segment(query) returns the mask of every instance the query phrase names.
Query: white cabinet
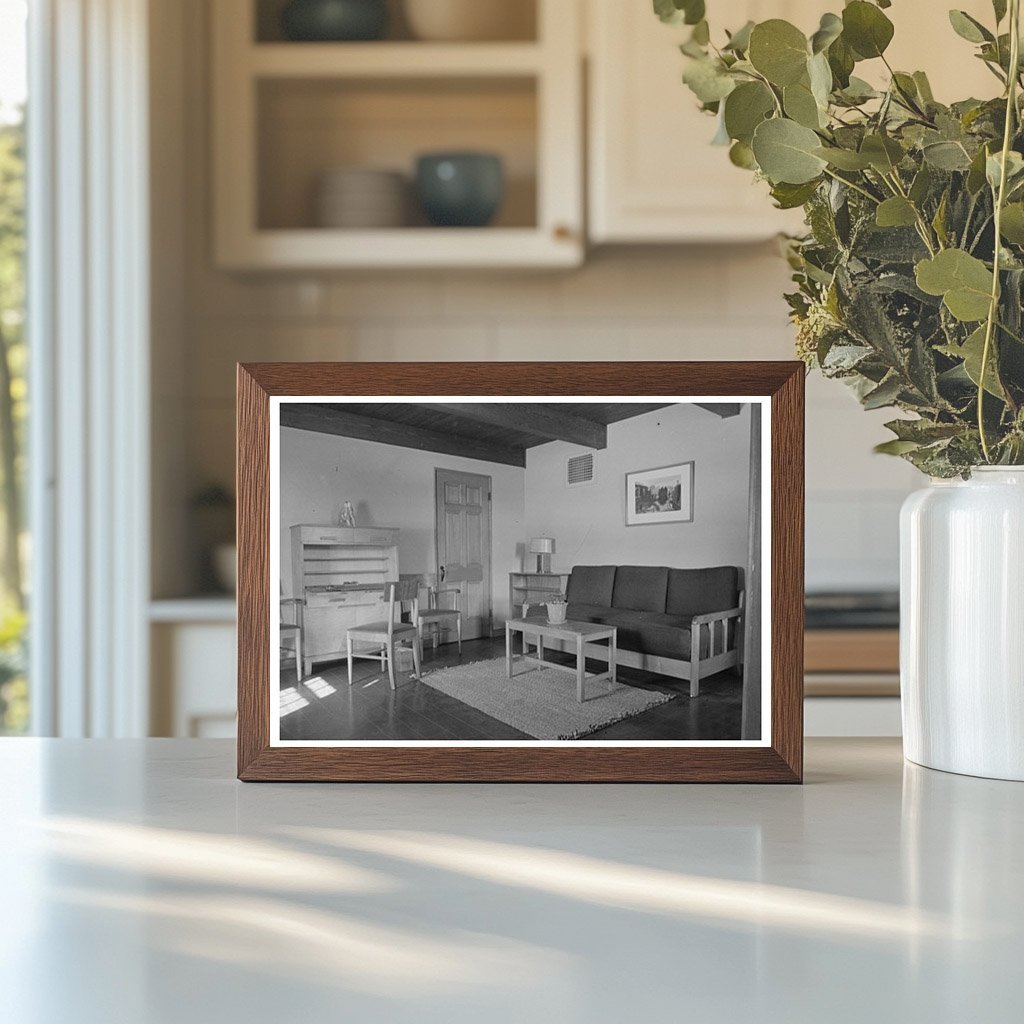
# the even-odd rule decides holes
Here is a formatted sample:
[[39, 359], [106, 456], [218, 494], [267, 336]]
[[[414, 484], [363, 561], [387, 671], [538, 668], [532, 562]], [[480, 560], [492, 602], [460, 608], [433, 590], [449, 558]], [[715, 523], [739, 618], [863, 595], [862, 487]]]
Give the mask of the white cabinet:
[[[276, 23], [277, 0], [218, 0], [210, 5], [213, 31], [212, 66], [213, 231], [216, 262], [226, 269], [575, 266], [583, 260], [583, 122], [581, 49], [578, 5], [570, 0], [507, 0], [537, 13], [531, 37], [485, 42], [421, 42], [400, 33], [381, 41], [299, 43], [283, 39]], [[412, 197], [411, 181], [419, 154], [455, 150], [493, 151], [503, 159], [506, 187], [496, 220], [487, 227], [430, 227]], [[313, 198], [327, 175], [340, 167], [385, 170], [403, 175], [409, 190], [402, 226], [348, 228], [322, 227]]]

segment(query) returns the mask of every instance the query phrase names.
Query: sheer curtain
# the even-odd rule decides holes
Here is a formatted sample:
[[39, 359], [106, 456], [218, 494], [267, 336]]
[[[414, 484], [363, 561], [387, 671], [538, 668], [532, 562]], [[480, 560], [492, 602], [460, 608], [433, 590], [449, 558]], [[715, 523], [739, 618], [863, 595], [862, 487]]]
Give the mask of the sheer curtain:
[[31, 662], [37, 734], [69, 736], [133, 736], [146, 734], [148, 717], [148, 455], [149, 276], [147, 0], [31, 0], [29, 30], [29, 237], [28, 294], [33, 397], [30, 466], [33, 545]]

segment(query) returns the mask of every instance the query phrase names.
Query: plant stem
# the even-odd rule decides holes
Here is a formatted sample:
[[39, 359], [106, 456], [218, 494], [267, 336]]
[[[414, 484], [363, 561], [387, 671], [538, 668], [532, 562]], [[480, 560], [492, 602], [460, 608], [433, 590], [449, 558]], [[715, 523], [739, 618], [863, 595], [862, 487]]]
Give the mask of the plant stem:
[[993, 272], [989, 312], [986, 324], [978, 388], [978, 420], [980, 441], [986, 462], [991, 464], [992, 458], [984, 420], [984, 403], [986, 376], [991, 355], [993, 337], [998, 314], [1001, 266], [1002, 216], [1006, 195], [1008, 160], [1016, 117], [1016, 104], [1020, 55], [1019, 21], [1020, 11], [1020, 0], [1010, 0], [1010, 71], [1007, 84], [1006, 110], [998, 189], [995, 199]]
[[853, 182], [841, 177], [833, 172], [829, 169], [825, 168], [824, 173], [834, 180], [852, 189], [867, 198], [877, 206], [881, 201], [865, 189]]

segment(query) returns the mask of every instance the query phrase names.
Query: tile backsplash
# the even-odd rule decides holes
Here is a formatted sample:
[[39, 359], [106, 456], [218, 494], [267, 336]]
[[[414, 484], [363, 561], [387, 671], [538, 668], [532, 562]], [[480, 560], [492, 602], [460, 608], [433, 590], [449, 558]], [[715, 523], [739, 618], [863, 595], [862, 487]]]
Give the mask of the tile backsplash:
[[[767, 245], [757, 248], [649, 249], [597, 254], [586, 267], [568, 274], [429, 272], [348, 275], [344, 277], [238, 279], [214, 271], [198, 259], [188, 275], [186, 333], [189, 365], [185, 391], [187, 461], [196, 482], [230, 479], [233, 469], [234, 363], [241, 360], [706, 359], [792, 358], [792, 333], [781, 297], [787, 283], [786, 266]], [[901, 501], [915, 485], [915, 471], [896, 460], [871, 454], [872, 445], [885, 438], [885, 412], [867, 415], [840, 384], [808, 378], [807, 503], [807, 580], [812, 589], [895, 587], [897, 580], [897, 514]]]

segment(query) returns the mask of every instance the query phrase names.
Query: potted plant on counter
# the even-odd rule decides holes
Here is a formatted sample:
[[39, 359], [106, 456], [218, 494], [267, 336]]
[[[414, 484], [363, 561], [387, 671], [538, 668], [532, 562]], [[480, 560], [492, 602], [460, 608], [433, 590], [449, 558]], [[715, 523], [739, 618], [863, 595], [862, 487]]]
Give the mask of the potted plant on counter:
[[[838, 13], [825, 13], [809, 35], [782, 19], [747, 24], [713, 41], [703, 0], [653, 0], [662, 21], [689, 25], [684, 80], [719, 126], [717, 141], [728, 145], [730, 160], [766, 180], [779, 208], [803, 207], [808, 232], [786, 243], [796, 289], [789, 295], [799, 354], [808, 366], [848, 385], [867, 409], [890, 407], [902, 413], [887, 424], [894, 437], [877, 450], [908, 460], [932, 481], [908, 499], [901, 517], [901, 674], [905, 756], [924, 765], [963, 773], [1024, 780], [1024, 163], [1021, 117], [1020, 0], [994, 0], [988, 25], [958, 10], [948, 13], [951, 25], [993, 73], [993, 95], [946, 104], [937, 100], [924, 73], [891, 68], [885, 54], [895, 31], [885, 12], [890, 0], [852, 0]], [[876, 90], [856, 74], [862, 61], [883, 65], [888, 85]]]

